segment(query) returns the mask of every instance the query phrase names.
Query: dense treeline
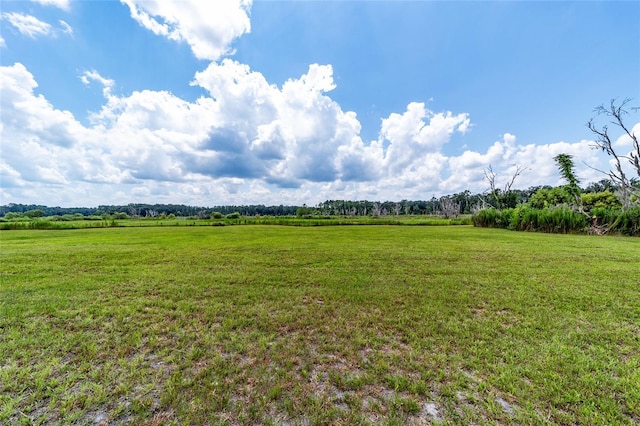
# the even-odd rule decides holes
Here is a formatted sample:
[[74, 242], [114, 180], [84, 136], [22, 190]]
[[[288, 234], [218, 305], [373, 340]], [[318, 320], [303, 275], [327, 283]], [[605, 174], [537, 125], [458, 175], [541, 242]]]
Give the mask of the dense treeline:
[[168, 216], [173, 215], [177, 217], [187, 217], [209, 215], [216, 211], [224, 215], [235, 213], [239, 213], [246, 216], [267, 215], [277, 216], [296, 215], [298, 206], [266, 206], [262, 205], [201, 207], [178, 204], [148, 204], [134, 203], [126, 205], [102, 205], [93, 208], [81, 207], [66, 208], [62, 207], [50, 207], [42, 205], [28, 204], [12, 204], [0, 206], [0, 216], [4, 216], [8, 213], [15, 213], [28, 216], [34, 212], [43, 212], [38, 216], [50, 216], [81, 215], [87, 217], [109, 215], [125, 215], [131, 217], [156, 217], [162, 215]]
[[[506, 204], [510, 208], [514, 208], [518, 205], [529, 202], [532, 196], [540, 190], [552, 190], [550, 186], [537, 186], [522, 190], [511, 190], [508, 195], [497, 199], [490, 194], [472, 194], [469, 190], [458, 193], [428, 200], [403, 200], [398, 202], [386, 201], [382, 202], [372, 201], [327, 200], [315, 206], [294, 206], [288, 205], [266, 206], [261, 204], [253, 205], [230, 205], [207, 207], [178, 204], [155, 204], [133, 203], [125, 205], [101, 205], [97, 207], [52, 207], [35, 204], [9, 204], [0, 206], [0, 217], [5, 217], [9, 213], [16, 214], [8, 216], [47, 217], [114, 217], [156, 217], [173, 215], [177, 217], [192, 217], [205, 218], [217, 213], [225, 216], [236, 213], [245, 216], [293, 216], [298, 215], [351, 216], [426, 215], [437, 215], [447, 217], [456, 217], [461, 214], [472, 214], [484, 208], [497, 207], [501, 204]], [[610, 187], [608, 181], [603, 181], [589, 185], [584, 189], [585, 193], [601, 191]]]
[[[8, 213], [15, 213], [21, 216], [83, 216], [126, 215], [130, 217], [156, 217], [160, 215], [182, 217], [207, 217], [215, 213], [226, 215], [237, 213], [244, 216], [290, 216], [301, 215], [350, 216], [422, 215], [441, 215], [453, 217], [463, 214], [470, 214], [480, 208], [493, 205], [491, 200], [482, 194], [471, 194], [468, 190], [460, 193], [437, 198], [433, 197], [429, 200], [392, 202], [333, 200], [328, 200], [312, 207], [279, 205], [275, 206], [255, 205], [230, 205], [209, 207], [191, 206], [179, 204], [154, 204], [102, 205], [94, 208], [80, 207], [65, 208], [31, 204], [11, 204], [0, 206], [0, 216], [4, 216]], [[515, 202], [525, 202], [538, 188], [515, 192]]]

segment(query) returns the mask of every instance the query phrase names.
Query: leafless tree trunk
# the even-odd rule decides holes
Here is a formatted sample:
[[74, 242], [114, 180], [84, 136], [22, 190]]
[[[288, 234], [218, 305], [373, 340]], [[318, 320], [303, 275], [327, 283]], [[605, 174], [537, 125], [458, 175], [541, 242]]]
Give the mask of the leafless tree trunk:
[[134, 206], [130, 204], [128, 207], [130, 217], [137, 217], [139, 214], [139, 209]]
[[380, 216], [382, 211], [382, 207], [380, 203], [378, 202], [374, 202], [373, 205], [372, 213], [374, 217], [378, 217]]
[[516, 169], [513, 175], [510, 180], [506, 182], [503, 192], [498, 187], [497, 189], [496, 182], [497, 174], [492, 170], [492, 166], [489, 165], [488, 169], [484, 171], [484, 177], [488, 182], [490, 186], [490, 196], [493, 198], [497, 205], [496, 208], [503, 208], [503, 201], [510, 192], [512, 187], [516, 180], [519, 175], [523, 173], [527, 168], [521, 165], [516, 165]]
[[439, 215], [447, 219], [452, 217], [457, 218], [460, 213], [460, 204], [453, 201], [455, 200], [448, 197], [440, 199], [440, 206]]
[[[627, 98], [617, 106], [614, 98], [611, 102], [609, 108], [605, 108], [603, 104], [595, 109], [596, 115], [603, 115], [611, 119], [610, 123], [622, 129], [626, 135], [630, 137], [632, 144], [632, 149], [628, 154], [624, 155], [619, 154], [614, 148], [614, 143], [611, 139], [608, 126], [605, 125], [600, 128], [596, 127], [594, 117], [589, 121], [587, 125], [590, 131], [594, 133], [596, 137], [593, 147], [602, 150], [613, 159], [613, 168], [608, 172], [602, 172], [609, 176], [611, 180], [617, 184], [620, 188], [621, 194], [621, 200], [624, 208], [630, 207], [632, 203], [631, 195], [638, 190], [633, 185], [633, 180], [628, 177], [625, 172], [622, 165], [625, 160], [629, 162], [635, 170], [639, 178], [640, 176], [640, 144], [636, 135], [625, 126], [624, 117], [629, 112], [624, 108], [631, 100]], [[636, 110], [639, 108], [630, 108]]]

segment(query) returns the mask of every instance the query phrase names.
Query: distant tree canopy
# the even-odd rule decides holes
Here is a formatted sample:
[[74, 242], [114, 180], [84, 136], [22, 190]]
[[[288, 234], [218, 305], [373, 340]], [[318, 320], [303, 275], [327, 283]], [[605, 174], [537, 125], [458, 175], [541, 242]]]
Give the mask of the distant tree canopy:
[[[133, 217], [149, 218], [186, 217], [207, 218], [224, 217], [236, 213], [245, 216], [290, 216], [305, 215], [345, 216], [428, 215], [436, 215], [451, 217], [461, 214], [471, 214], [486, 207], [503, 208], [510, 208], [529, 202], [541, 207], [565, 203], [570, 194], [560, 188], [553, 188], [549, 186], [534, 186], [527, 189], [509, 189], [508, 192], [497, 189], [493, 193], [476, 194], [466, 191], [427, 200], [375, 201], [327, 200], [315, 206], [255, 205], [234, 205], [207, 207], [178, 204], [153, 204], [101, 205], [95, 208], [77, 207], [68, 208], [29, 204], [11, 204], [0, 206], [0, 218], [55, 216], [76, 217], [100, 216], [118, 219]], [[601, 180], [578, 191], [584, 194], [608, 191], [614, 195], [619, 188], [609, 180]], [[610, 198], [605, 197], [592, 202], [610, 203]]]
[[[375, 215], [429, 215], [470, 214], [486, 206], [498, 207], [492, 197], [485, 194], [472, 194], [469, 190], [454, 194], [426, 200], [376, 201], [327, 200], [315, 206], [255, 205], [233, 205], [206, 207], [177, 204], [151, 204], [133, 203], [125, 205], [101, 205], [95, 208], [77, 207], [67, 208], [28, 204], [11, 204], [0, 206], [0, 217], [10, 213], [30, 217], [77, 215], [88, 216], [106, 216], [118, 219], [129, 217], [154, 218], [166, 217], [170, 215], [177, 217], [213, 217], [215, 213], [221, 217], [236, 213], [245, 216], [281, 216], [314, 215], [364, 216]], [[526, 190], [510, 190], [510, 203], [514, 205], [525, 202], [541, 187], [533, 187]]]

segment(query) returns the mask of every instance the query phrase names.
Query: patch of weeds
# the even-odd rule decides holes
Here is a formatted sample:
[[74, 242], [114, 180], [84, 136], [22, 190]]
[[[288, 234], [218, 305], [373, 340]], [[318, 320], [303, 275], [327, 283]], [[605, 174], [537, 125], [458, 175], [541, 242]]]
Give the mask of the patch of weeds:
[[356, 391], [362, 389], [367, 382], [367, 380], [364, 375], [357, 372], [349, 373], [351, 372], [342, 372], [331, 371], [329, 374], [329, 379], [331, 383], [339, 389], [343, 391]]
[[401, 375], [388, 375], [385, 379], [388, 387], [392, 389], [396, 392], [403, 392], [408, 390], [411, 386], [410, 381], [405, 377]]

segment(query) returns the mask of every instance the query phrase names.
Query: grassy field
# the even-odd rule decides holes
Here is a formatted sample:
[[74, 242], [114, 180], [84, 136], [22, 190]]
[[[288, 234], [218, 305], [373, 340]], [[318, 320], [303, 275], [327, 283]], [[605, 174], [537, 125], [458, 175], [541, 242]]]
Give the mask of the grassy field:
[[421, 215], [403, 215], [401, 216], [383, 216], [379, 217], [361, 216], [309, 216], [305, 217], [285, 216], [241, 216], [237, 218], [203, 219], [183, 218], [164, 219], [158, 218], [141, 218], [90, 220], [84, 219], [65, 221], [54, 220], [56, 217], [34, 218], [36, 219], [24, 218], [0, 222], [0, 230], [29, 230], [33, 229], [60, 230], [92, 228], [123, 227], [205, 226], [260, 225], [315, 226], [356, 225], [403, 225], [426, 226], [472, 225], [471, 215], [462, 215], [458, 218], [445, 219], [437, 216]]
[[317, 227], [288, 227], [255, 225], [8, 231], [0, 233], [0, 424], [301, 424], [636, 424], [640, 422], [640, 239], [524, 233], [467, 227], [353, 226]]

